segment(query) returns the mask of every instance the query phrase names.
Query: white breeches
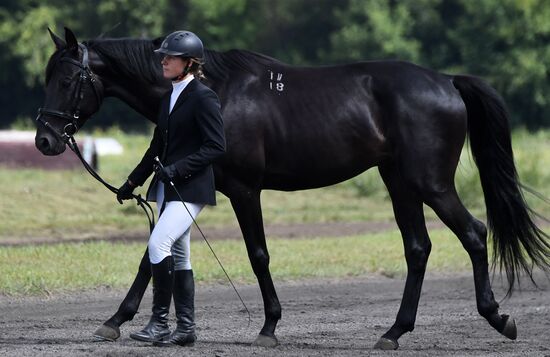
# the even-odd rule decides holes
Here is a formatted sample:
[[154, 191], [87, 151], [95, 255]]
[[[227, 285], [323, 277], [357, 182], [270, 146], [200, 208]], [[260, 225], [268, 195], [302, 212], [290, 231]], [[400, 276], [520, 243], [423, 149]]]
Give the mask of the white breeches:
[[190, 232], [193, 221], [189, 213], [196, 218], [204, 206], [204, 204], [200, 204], [177, 201], [164, 202], [164, 184], [160, 181], [157, 185], [157, 205], [159, 217], [158, 221], [151, 235], [148, 243], [149, 257], [151, 264], [159, 264], [165, 257], [173, 255], [175, 264], [174, 270], [192, 270], [190, 258]]

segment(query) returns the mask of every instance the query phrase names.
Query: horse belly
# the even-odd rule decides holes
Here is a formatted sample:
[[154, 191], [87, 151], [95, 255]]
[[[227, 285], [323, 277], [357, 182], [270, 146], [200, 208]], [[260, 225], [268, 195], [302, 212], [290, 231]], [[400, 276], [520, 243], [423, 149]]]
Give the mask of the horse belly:
[[317, 188], [332, 185], [349, 179], [380, 163], [388, 155], [388, 151], [383, 140], [376, 140], [370, 135], [359, 140], [352, 140], [336, 137], [322, 137], [306, 139], [297, 142], [287, 143], [276, 150], [266, 151], [266, 158], [263, 184], [263, 188], [290, 191]]

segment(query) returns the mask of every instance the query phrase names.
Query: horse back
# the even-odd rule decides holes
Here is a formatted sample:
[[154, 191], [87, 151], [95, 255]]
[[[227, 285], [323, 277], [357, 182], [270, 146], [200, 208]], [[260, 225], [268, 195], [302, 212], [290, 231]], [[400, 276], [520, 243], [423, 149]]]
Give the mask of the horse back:
[[229, 81], [230, 85], [221, 92], [228, 151], [223, 164], [235, 171], [257, 172], [263, 188], [283, 190], [293, 190], [320, 187], [344, 181], [390, 158], [402, 143], [399, 137], [399, 127], [407, 127], [428, 120], [428, 127], [434, 116], [430, 113], [454, 111], [464, 103], [456, 101], [457, 94], [450, 77], [406, 62], [382, 61], [323, 67], [294, 67], [278, 63], [267, 66], [255, 74], [241, 74]]

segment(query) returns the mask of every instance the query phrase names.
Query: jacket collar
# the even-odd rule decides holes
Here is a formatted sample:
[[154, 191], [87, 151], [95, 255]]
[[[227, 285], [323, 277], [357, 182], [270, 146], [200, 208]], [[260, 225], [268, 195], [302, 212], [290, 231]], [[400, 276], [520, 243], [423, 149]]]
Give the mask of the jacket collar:
[[[173, 108], [171, 113], [174, 113], [177, 108], [182, 105], [182, 103], [186, 100], [190, 93], [191, 93], [196, 90], [199, 85], [199, 81], [195, 78], [188, 84], [179, 96]], [[169, 108], [169, 104], [170, 102], [168, 98], [168, 105], [165, 105], [165, 111], [168, 112]]]

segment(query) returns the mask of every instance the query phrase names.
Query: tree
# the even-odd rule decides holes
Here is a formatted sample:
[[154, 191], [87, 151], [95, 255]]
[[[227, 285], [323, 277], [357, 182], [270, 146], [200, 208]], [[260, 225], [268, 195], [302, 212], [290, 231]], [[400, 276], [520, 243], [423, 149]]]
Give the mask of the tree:
[[[2, 0], [0, 11], [0, 126], [6, 126], [18, 117], [34, 117], [37, 108], [42, 103], [44, 74], [47, 60], [54, 49], [46, 29], [50, 27], [59, 34], [65, 25], [74, 30], [80, 40], [92, 39], [103, 34], [107, 37], [159, 37], [179, 29], [186, 29], [197, 33], [209, 48], [219, 50], [242, 48], [264, 53], [294, 65], [325, 64], [392, 58], [411, 61], [441, 71], [452, 73], [471, 73], [487, 79], [505, 98], [513, 114], [514, 124], [523, 124], [532, 129], [550, 125], [549, 71], [550, 61], [550, 2], [542, 0], [486, 0], [479, 2], [466, 0], [250, 0], [85, 0], [68, 3], [64, 0]], [[114, 101], [107, 101], [92, 123], [108, 126], [114, 120], [119, 123], [142, 123], [130, 109]]]
[[336, 61], [343, 62], [373, 59], [383, 59], [396, 58], [416, 62], [420, 57], [421, 41], [411, 35], [414, 22], [414, 18], [411, 13], [411, 1], [396, 2], [383, 0], [364, 1], [360, 0], [351, 0], [347, 8], [336, 11], [335, 17], [340, 26], [331, 36], [331, 52], [329, 57]]
[[522, 123], [531, 129], [550, 125], [550, 98], [547, 94], [550, 90], [549, 74], [550, 70], [550, 3], [543, 0], [528, 0], [524, 1], [506, 0], [497, 0], [477, 2], [462, 0], [458, 2], [463, 14], [457, 21], [456, 28], [449, 30], [449, 41], [460, 49], [459, 54], [454, 60], [454, 65], [460, 65], [467, 71], [487, 78], [507, 100], [514, 115], [514, 124]]

